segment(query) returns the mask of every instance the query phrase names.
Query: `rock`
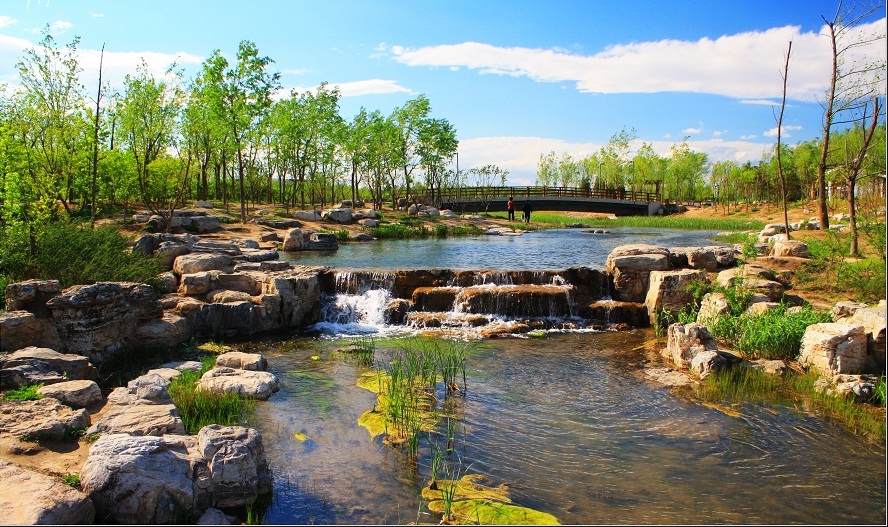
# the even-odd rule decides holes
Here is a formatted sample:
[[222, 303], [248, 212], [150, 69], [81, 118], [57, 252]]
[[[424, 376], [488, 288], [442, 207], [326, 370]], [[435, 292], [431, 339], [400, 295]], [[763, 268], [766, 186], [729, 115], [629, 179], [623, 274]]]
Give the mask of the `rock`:
[[759, 316], [780, 308], [782, 304], [775, 302], [763, 301], [761, 302], [755, 302], [750, 304], [743, 313], [749, 316]]
[[50, 299], [61, 294], [61, 288], [58, 280], [27, 280], [27, 281], [9, 284], [5, 289], [6, 300], [5, 307], [6, 311], [16, 311], [20, 310], [29, 311], [39, 318], [49, 318], [51, 314], [45, 303]]
[[172, 269], [175, 261], [179, 257], [190, 253], [191, 249], [186, 245], [177, 241], [162, 241], [154, 254], [160, 258], [158, 266], [161, 270], [168, 271]]
[[876, 375], [849, 375], [841, 374], [836, 376], [832, 379], [835, 386], [835, 393], [852, 397], [858, 402], [867, 402], [873, 399], [879, 379]]
[[235, 257], [235, 261], [242, 262], [242, 261], [251, 262], [260, 262], [277, 260], [280, 256], [276, 250], [265, 250], [251, 249], [247, 248], [241, 255]]
[[700, 324], [708, 326], [714, 324], [719, 317], [731, 315], [731, 310], [726, 297], [724, 293], [716, 292], [710, 292], [705, 295], [701, 301], [696, 320]]
[[224, 254], [230, 256], [236, 256], [241, 254], [241, 246], [232, 241], [227, 242], [208, 239], [200, 239], [191, 245], [192, 250], [196, 252]]
[[[169, 383], [167, 379], [163, 376], [156, 373], [148, 373], [128, 382], [126, 389], [129, 394], [135, 396], [135, 401], [131, 398], [115, 399], [113, 404], [121, 404], [124, 402], [131, 402], [135, 404], [151, 403], [160, 404], [171, 404], [172, 400], [168, 393], [167, 387]], [[112, 402], [110, 396], [108, 402]]]
[[283, 240], [277, 232], [269, 232], [260, 234], [260, 241], [265, 242], [279, 242]]
[[89, 455], [80, 473], [82, 488], [91, 498], [95, 506], [98, 518], [105, 522], [128, 524], [154, 524], [179, 523], [184, 515], [195, 510], [195, 487], [199, 483], [192, 480], [192, 458], [187, 447], [194, 441], [188, 436], [141, 437], [124, 434], [103, 434], [90, 448]]
[[103, 399], [103, 395], [99, 386], [95, 381], [89, 380], [72, 380], [44, 386], [38, 389], [38, 392], [45, 397], [53, 398], [65, 405], [75, 409], [88, 408], [101, 403]]
[[216, 359], [216, 366], [236, 369], [258, 371], [263, 371], [267, 369], [267, 361], [260, 353], [247, 353], [234, 351], [221, 354]]
[[645, 377], [650, 380], [668, 386], [685, 386], [695, 383], [686, 373], [663, 367], [655, 367], [653, 368], [645, 368], [643, 372]]
[[171, 311], [165, 311], [160, 319], [150, 321], [139, 325], [136, 330], [135, 339], [143, 348], [169, 348], [174, 347], [188, 340], [191, 336], [190, 328], [187, 319]]
[[335, 209], [330, 209], [323, 212], [323, 219], [341, 224], [350, 224], [354, 222], [353, 211], [351, 208], [339, 208]]
[[203, 368], [203, 364], [198, 361], [176, 361], [162, 364], [159, 368], [162, 369], [173, 369], [181, 371], [195, 371], [200, 372]]
[[383, 319], [385, 323], [390, 325], [403, 324], [405, 321], [412, 305], [411, 301], [404, 299], [392, 299], [383, 312]]
[[867, 366], [865, 371], [875, 374], [883, 373], [886, 369], [886, 322], [888, 322], [888, 314], [886, 314], [886, 302], [883, 298], [876, 307], [863, 305], [846, 316], [837, 316], [838, 308], [838, 304], [833, 309], [833, 320], [837, 322], [857, 326], [863, 326], [867, 336]]
[[108, 434], [125, 434], [133, 436], [162, 436], [168, 434], [185, 434], [184, 425], [176, 407], [172, 402], [164, 404], [157, 404], [147, 399], [141, 399], [136, 395], [121, 387], [114, 390], [108, 397], [107, 408], [99, 420], [87, 430], [87, 434], [97, 433]]
[[842, 373], [853, 374], [859, 374], [863, 372], [867, 363], [867, 344], [866, 335], [863, 326], [853, 326], [837, 323], [819, 323], [808, 326], [802, 338], [799, 362], [803, 367], [811, 367], [825, 375], [833, 375]]
[[807, 244], [799, 241], [791, 240], [784, 241], [776, 241], [773, 248], [773, 256], [778, 257], [792, 257], [809, 258], [810, 256]]
[[702, 380], [714, 372], [723, 371], [727, 366], [727, 362], [716, 350], [707, 350], [695, 354], [691, 360], [690, 371], [698, 374]]
[[18, 436], [29, 436], [36, 439], [45, 439], [62, 440], [69, 436], [74, 429], [86, 429], [91, 421], [88, 412], [83, 409], [73, 409], [63, 404], [56, 399], [47, 397], [38, 400], [22, 401], [6, 401], [0, 402], [0, 432]]
[[312, 233], [309, 238], [308, 249], [313, 250], [338, 250], [338, 241], [335, 234], [329, 233]]
[[209, 271], [218, 271], [227, 273], [232, 271], [234, 266], [234, 261], [230, 255], [209, 253], [200, 253], [196, 254], [188, 254], [177, 257], [173, 265], [173, 272], [179, 276]]
[[740, 362], [741, 366], [750, 368], [771, 375], [782, 375], [789, 371], [789, 367], [784, 360], [779, 360], [757, 359], [755, 360], [744, 360]]
[[194, 208], [200, 208], [213, 209], [214, 205], [210, 202], [205, 200], [199, 200], [194, 203]]
[[690, 366], [695, 355], [705, 351], [717, 351], [718, 347], [710, 332], [706, 327], [696, 323], [686, 324], [675, 323], [669, 326], [668, 331], [667, 347], [661, 354], [676, 365], [685, 368]]
[[682, 269], [671, 271], [651, 271], [649, 277], [649, 286], [645, 300], [651, 323], [654, 324], [661, 317], [664, 312], [674, 315], [694, 302], [694, 294], [688, 291], [688, 286], [695, 282], [710, 283], [705, 271], [697, 270]]
[[255, 502], [259, 495], [270, 492], [272, 487], [271, 474], [267, 463], [261, 436], [258, 432], [253, 429], [237, 426], [210, 425], [201, 429], [197, 436], [199, 453], [206, 462], [210, 472], [212, 505], [225, 508], [241, 506]]
[[174, 273], [170, 272], [164, 272], [157, 277], [161, 287], [162, 291], [167, 294], [176, 292], [178, 288], [178, 277]]
[[92, 501], [84, 494], [63, 483], [59, 478], [44, 475], [19, 467], [12, 463], [0, 460], [0, 480], [3, 484], [0, 488], [0, 510], [4, 516], [0, 522], [5, 525], [74, 525], [91, 524], [95, 519], [95, 511]]
[[662, 247], [644, 244], [633, 244], [616, 247], [609, 255], [606, 262], [606, 269], [614, 276], [615, 299], [634, 302], [644, 302], [647, 294], [650, 272], [666, 270], [669, 265], [669, 250]]
[[867, 307], [867, 304], [853, 301], [840, 301], [835, 304], [831, 310], [831, 314], [833, 322], [839, 322], [843, 319], [851, 316], [859, 310]]
[[50, 319], [40, 318], [28, 311], [14, 311], [0, 312], [0, 351], [9, 352], [31, 346], [51, 348], [61, 350], [65, 349], [64, 345], [55, 326]]
[[149, 369], [144, 376], [157, 375], [162, 378], [165, 386], [168, 389], [173, 380], [181, 376], [182, 370], [174, 368], [157, 367], [159, 368]]
[[298, 211], [294, 212], [293, 217], [296, 219], [306, 221], [318, 222], [322, 220], [322, 216], [319, 212], [312, 210], [310, 211], [307, 210], [303, 211]]
[[4, 387], [16, 387], [33, 385], [41, 383], [48, 385], [73, 380], [94, 380], [98, 378], [97, 370], [84, 356], [72, 354], [62, 354], [47, 348], [27, 347], [10, 354], [0, 363], [0, 381]]
[[451, 210], [447, 209], [442, 209], [444, 210], [440, 210], [440, 216], [450, 218], [456, 218], [457, 214]]
[[278, 380], [273, 374], [262, 371], [253, 371], [237, 369], [226, 367], [218, 367], [205, 373], [198, 382], [198, 388], [217, 393], [235, 393], [256, 399], [265, 400], [280, 389]]
[[349, 241], [362, 242], [369, 242], [376, 241], [374, 237], [366, 233], [356, 233], [349, 236]]
[[232, 525], [233, 517], [226, 516], [225, 513], [218, 509], [214, 508], [211, 508], [206, 510], [196, 522], [197, 525]]
[[92, 362], [99, 363], [131, 342], [139, 322], [160, 318], [164, 309], [156, 298], [153, 289], [147, 284], [119, 282], [100, 282], [95, 284], [69, 287], [60, 295], [47, 302], [62, 338], [66, 342], [68, 351], [90, 357]]
[[242, 302], [244, 301], [250, 302], [252, 296], [247, 293], [241, 291], [221, 290], [214, 290], [206, 294], [208, 302], [219, 303]]

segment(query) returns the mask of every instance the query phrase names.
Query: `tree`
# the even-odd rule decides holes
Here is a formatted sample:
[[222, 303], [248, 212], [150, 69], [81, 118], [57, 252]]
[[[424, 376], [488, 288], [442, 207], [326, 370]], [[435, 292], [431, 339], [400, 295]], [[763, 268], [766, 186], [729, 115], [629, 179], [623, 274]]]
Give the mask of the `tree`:
[[[457, 151], [459, 142], [456, 137], [456, 131], [452, 124], [445, 119], [429, 119], [420, 132], [418, 152], [421, 166], [425, 169], [425, 183], [431, 199], [439, 207], [441, 203], [441, 190], [448, 182], [446, 166]], [[435, 194], [437, 189], [437, 198]]]
[[778, 117], [776, 118], [777, 122], [777, 145], [776, 149], [777, 169], [781, 186], [781, 196], [784, 220], [784, 228], [788, 240], [790, 237], [790, 231], [788, 219], [786, 192], [786, 180], [784, 174], [782, 159], [782, 147], [781, 143], [782, 133], [782, 125], [786, 100], [787, 83], [789, 63], [791, 54], [792, 43], [790, 40], [785, 58], [784, 68], [781, 76], [782, 80], [782, 99]]
[[161, 216], [169, 229], [175, 208], [181, 205], [184, 183], [170, 178], [170, 164], [166, 161], [161, 171], [152, 168], [152, 164], [166, 153], [167, 149], [176, 146], [180, 114], [183, 107], [185, 95], [180, 86], [181, 72], [174, 71], [172, 67], [166, 71], [166, 79], [156, 79], [149, 71], [144, 59], [134, 75], [126, 75], [124, 82], [125, 89], [120, 114], [120, 126], [124, 142], [133, 160], [141, 197], [144, 205], [153, 213]]
[[827, 35], [830, 40], [832, 63], [824, 108], [821, 149], [817, 177], [819, 218], [821, 231], [829, 228], [829, 218], [826, 200], [826, 177], [828, 169], [827, 163], [830, 152], [830, 132], [834, 124], [854, 122], [840, 117], [843, 113], [853, 111], [861, 106], [861, 101], [868, 101], [872, 95], [879, 93], [881, 80], [875, 74], [885, 70], [885, 61], [871, 58], [865, 54], [856, 58], [851, 55], [886, 38], [884, 34], [859, 34], [855, 30], [865, 19], [883, 8], [879, 6], [857, 11], [853, 6], [846, 10], [840, 0], [835, 13], [829, 20], [822, 16], [827, 28]]
[[488, 212], [490, 202], [496, 193], [496, 187], [500, 187], [504, 186], [509, 171], [492, 164], [489, 164], [484, 166], [470, 169], [468, 172], [468, 178], [474, 181], [474, 186], [479, 187], [479, 195], [484, 208], [484, 212]]
[[255, 43], [248, 41], [240, 41], [236, 63], [232, 68], [217, 49], [208, 60], [207, 67], [208, 80], [214, 83], [215, 87], [211, 91], [216, 114], [225, 125], [235, 151], [238, 173], [241, 221], [246, 224], [246, 197], [244, 182], [249, 156], [248, 151], [257, 147], [258, 139], [254, 133], [258, 127], [259, 121], [265, 117], [272, 105], [271, 95], [279, 88], [279, 73], [268, 73], [267, 68], [273, 61], [267, 57], [260, 57]]

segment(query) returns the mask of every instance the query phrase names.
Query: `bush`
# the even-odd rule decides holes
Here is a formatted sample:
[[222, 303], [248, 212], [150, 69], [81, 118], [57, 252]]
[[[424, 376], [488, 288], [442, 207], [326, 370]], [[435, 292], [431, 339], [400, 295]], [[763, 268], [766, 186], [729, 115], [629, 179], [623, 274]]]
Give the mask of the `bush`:
[[43, 385], [43, 383], [35, 385], [27, 386], [11, 390], [3, 395], [3, 400], [8, 401], [25, 401], [38, 400], [44, 397], [38, 391]]
[[[69, 222], [58, 222], [45, 225], [35, 238], [35, 253], [31, 257], [27, 233], [23, 230], [5, 229], [0, 232], [0, 285], [31, 279], [57, 279], [63, 288], [75, 285], [96, 283], [102, 281], [122, 281], [147, 283], [157, 287], [158, 270], [157, 259], [129, 251], [127, 239], [120, 235], [113, 227], [83, 228]], [[0, 291], [0, 305], [5, 304], [5, 286]]]

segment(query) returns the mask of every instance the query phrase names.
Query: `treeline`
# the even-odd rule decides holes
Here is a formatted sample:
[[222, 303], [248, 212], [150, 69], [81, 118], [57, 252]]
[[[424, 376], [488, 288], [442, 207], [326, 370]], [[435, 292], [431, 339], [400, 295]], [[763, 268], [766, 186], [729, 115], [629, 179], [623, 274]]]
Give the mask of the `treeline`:
[[[668, 156], [657, 155], [650, 143], [643, 143], [633, 152], [631, 143], [637, 138], [634, 130], [624, 130], [612, 136], [607, 145], [583, 158], [576, 159], [566, 152], [558, 156], [554, 151], [540, 156], [537, 172], [537, 184], [548, 186], [573, 186], [597, 189], [625, 189], [629, 191], [660, 192], [661, 199], [679, 202], [718, 201], [724, 203], [749, 204], [755, 202], [780, 203], [781, 187], [775, 146], [756, 163], [728, 161], [710, 162], [706, 154], [690, 150], [686, 139], [674, 144]], [[817, 199], [817, 181], [822, 143], [820, 138], [792, 145], [782, 145], [781, 158], [788, 202], [811, 201]], [[867, 130], [856, 121], [850, 128], [832, 131], [827, 161], [826, 178], [834, 199], [847, 199], [852, 170]], [[872, 187], [880, 198], [884, 198], [884, 187], [886, 140], [886, 127], [883, 121], [875, 130], [862, 167], [853, 182], [862, 184], [857, 193], [864, 193]]]
[[348, 198], [370, 199], [377, 207], [412, 194], [438, 192], [459, 182], [451, 165], [458, 146], [455, 127], [445, 119], [432, 118], [430, 101], [422, 94], [387, 114], [362, 108], [350, 121], [339, 114], [340, 90], [323, 83], [314, 90], [280, 96], [279, 74], [271, 71], [272, 59], [261, 55], [253, 42], [241, 41], [235, 60], [231, 63], [216, 49], [192, 79], [186, 80], [175, 64], [162, 75], [154, 75], [143, 61], [116, 92], [99, 78], [98, 92], [86, 94], [80, 79], [82, 69], [77, 58], [78, 37], [63, 47], [47, 32], [39, 45], [26, 51], [17, 65], [20, 86], [4, 88], [0, 94], [0, 221], [3, 227], [41, 224], [67, 215], [95, 219], [96, 214], [129, 207], [136, 201], [153, 212], [169, 218], [172, 211], [195, 199], [239, 205], [243, 222], [250, 202], [302, 208], [324, 205]]

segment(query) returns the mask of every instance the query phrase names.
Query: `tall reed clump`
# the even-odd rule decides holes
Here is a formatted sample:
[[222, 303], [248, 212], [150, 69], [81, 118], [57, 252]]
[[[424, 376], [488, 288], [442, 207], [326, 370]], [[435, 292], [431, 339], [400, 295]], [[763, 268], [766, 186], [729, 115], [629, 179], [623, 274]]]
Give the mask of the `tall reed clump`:
[[214, 357], [203, 358], [204, 367], [200, 372], [194, 371], [183, 371], [180, 376], [173, 380], [168, 390], [171, 397], [179, 412], [187, 432], [192, 435], [197, 434], [205, 425], [216, 424], [227, 426], [237, 425], [245, 423], [252, 414], [255, 407], [255, 401], [234, 393], [215, 393], [198, 389], [196, 384], [203, 374], [213, 367]]
[[387, 365], [377, 367], [377, 376], [380, 388], [380, 404], [384, 417], [388, 442], [392, 444], [406, 444], [408, 454], [412, 456], [417, 454], [419, 447], [420, 432], [431, 430], [437, 421], [438, 402], [466, 392], [466, 380], [465, 361], [469, 344], [455, 341], [416, 340], [394, 352]]
[[349, 346], [346, 351], [348, 355], [353, 358], [358, 365], [369, 367], [373, 366], [376, 348], [376, 339], [371, 335], [360, 335], [351, 339]]

